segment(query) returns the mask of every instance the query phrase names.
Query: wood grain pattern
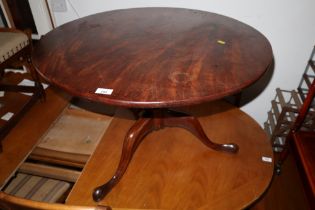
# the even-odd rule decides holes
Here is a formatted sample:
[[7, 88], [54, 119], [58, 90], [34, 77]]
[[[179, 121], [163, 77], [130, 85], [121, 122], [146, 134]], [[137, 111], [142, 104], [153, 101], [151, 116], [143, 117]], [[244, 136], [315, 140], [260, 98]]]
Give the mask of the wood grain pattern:
[[[194, 10], [173, 8], [139, 8], [133, 9], [119, 10], [101, 13], [76, 20], [61, 26], [48, 33], [36, 45], [33, 56], [35, 64], [44, 78], [53, 84], [76, 96], [113, 105], [141, 108], [164, 107], [171, 107], [195, 104], [224, 97], [240, 91], [260, 78], [273, 61], [272, 49], [267, 39], [255, 29], [234, 19], [212, 13]], [[97, 88], [106, 88], [113, 89], [113, 93], [109, 95], [94, 94]]]
[[116, 171], [112, 178], [103, 185], [96, 188], [93, 193], [93, 197], [94, 201], [99, 201], [105, 197], [110, 191], [119, 181], [122, 177], [127, 169], [130, 162], [134, 154], [144, 138], [152, 132], [168, 127], [179, 127], [185, 129], [195, 135], [198, 139], [202, 143], [207, 147], [214, 150], [225, 152], [233, 153], [237, 153], [238, 149], [238, 145], [231, 143], [218, 144], [209, 139], [203, 130], [201, 125], [196, 117], [191, 116], [185, 113], [172, 110], [155, 109], [153, 110], [147, 110], [140, 114], [139, 118], [131, 128], [130, 128], [125, 137], [120, 161]]
[[[297, 210], [295, 209], [304, 210], [309, 210], [310, 208], [303, 187], [302, 180], [297, 168], [296, 162], [291, 152], [287, 159], [282, 166], [282, 171], [280, 176], [274, 176], [271, 184], [264, 196], [249, 209], [252, 210], [269, 210], [273, 209], [280, 210]], [[277, 153], [275, 153], [275, 164], [277, 161]]]
[[[167, 128], [152, 133], [145, 137], [135, 154], [124, 176], [117, 185], [99, 204], [108, 205], [113, 208], [158, 209], [243, 209], [261, 196], [268, 186], [271, 180], [273, 172], [273, 163], [266, 163], [261, 160], [262, 156], [273, 157], [271, 146], [267, 136], [255, 121], [238, 109], [226, 103], [219, 101], [181, 110], [197, 116], [207, 135], [220, 143], [235, 142], [241, 148], [237, 154], [230, 154], [209, 150], [205, 145], [201, 144], [194, 135], [181, 128]], [[123, 141], [126, 133], [135, 121], [131, 112], [126, 110], [120, 110], [114, 118], [99, 145], [84, 169], [78, 181], [75, 185], [66, 202], [67, 204], [84, 205], [93, 205], [92, 193], [95, 187], [110, 179], [115, 171], [119, 161]]]

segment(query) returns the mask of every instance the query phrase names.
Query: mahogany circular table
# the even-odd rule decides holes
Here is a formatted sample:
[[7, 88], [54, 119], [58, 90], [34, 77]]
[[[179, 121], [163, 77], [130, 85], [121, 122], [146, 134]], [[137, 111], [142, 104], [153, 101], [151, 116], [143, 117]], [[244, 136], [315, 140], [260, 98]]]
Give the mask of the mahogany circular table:
[[236, 93], [258, 80], [271, 65], [273, 61], [272, 49], [269, 42], [261, 33], [249, 26], [236, 20], [220, 15], [202, 11], [174, 8], [138, 8], [105, 12], [78, 19], [54, 29], [46, 35], [36, 44], [33, 56], [33, 61], [39, 72], [46, 80], [75, 96], [94, 101], [112, 105], [133, 108], [138, 115], [138, 119], [125, 136], [121, 159], [115, 174], [107, 183], [95, 189], [93, 195], [94, 201], [100, 201], [122, 177], [127, 168], [132, 156], [144, 137], [150, 132], [166, 127], [181, 127], [187, 129], [195, 135], [208, 147], [217, 150], [233, 153], [238, 152], [238, 146], [232, 143], [218, 144], [211, 141], [204, 132], [196, 117], [183, 113], [173, 111], [169, 108], [192, 105], [222, 98]]

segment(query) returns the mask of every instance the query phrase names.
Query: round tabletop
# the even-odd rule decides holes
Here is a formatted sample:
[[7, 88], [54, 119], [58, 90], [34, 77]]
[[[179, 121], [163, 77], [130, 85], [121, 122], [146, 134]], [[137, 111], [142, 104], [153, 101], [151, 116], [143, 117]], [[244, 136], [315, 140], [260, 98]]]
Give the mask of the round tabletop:
[[[139, 146], [123, 178], [98, 205], [108, 205], [115, 209], [143, 209], [202, 210], [227, 210], [244, 209], [260, 198], [269, 186], [273, 176], [274, 166], [274, 159], [271, 144], [269, 139], [264, 131], [255, 120], [239, 109], [234, 107], [228, 103], [220, 100], [185, 108], [185, 112], [197, 116], [205, 132], [218, 143], [223, 143], [232, 141], [238, 144], [241, 150], [236, 154], [231, 154], [210, 150], [198, 141], [197, 137], [181, 128], [166, 128], [149, 134]], [[132, 119], [133, 113], [124, 109], [118, 109], [116, 114], [97, 147], [89, 160], [67, 199], [66, 203], [73, 205], [96, 205], [91, 196], [94, 189], [112, 176], [119, 162], [125, 134], [136, 121]]]
[[136, 8], [105, 12], [81, 18], [63, 25], [46, 34], [35, 46], [33, 61], [39, 72], [48, 82], [61, 88], [73, 95], [87, 99], [113, 105], [138, 108], [157, 108], [190, 105], [221, 98], [238, 92], [258, 80], [273, 62], [272, 49], [267, 39], [259, 32], [253, 28], [236, 20], [220, 15], [196, 10], [173, 8]]

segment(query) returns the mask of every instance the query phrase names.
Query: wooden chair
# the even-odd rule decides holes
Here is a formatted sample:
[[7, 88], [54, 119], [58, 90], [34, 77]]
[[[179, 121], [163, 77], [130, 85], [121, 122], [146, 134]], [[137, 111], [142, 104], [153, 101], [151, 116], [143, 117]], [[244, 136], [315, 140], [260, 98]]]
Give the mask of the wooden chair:
[[16, 124], [19, 120], [32, 105], [40, 98], [45, 98], [45, 93], [43, 87], [41, 83], [38, 75], [33, 65], [31, 57], [32, 47], [31, 35], [30, 31], [25, 32], [15, 29], [4, 28], [0, 28], [0, 78], [2, 81], [5, 76], [5, 69], [13, 67], [20, 67], [24, 66], [29, 72], [35, 84], [34, 86], [24, 86], [13, 84], [0, 83], [0, 91], [5, 91], [22, 92], [33, 93], [27, 103], [25, 103], [21, 110], [12, 117], [5, 125], [0, 128], [0, 153], [2, 150], [2, 146], [1, 141], [7, 134]]
[[77, 206], [61, 204], [57, 204], [41, 202], [34, 201], [22, 198], [17, 197], [7, 194], [3, 192], [0, 192], [0, 209], [3, 210], [48, 210], [46, 209], [53, 210], [111, 210], [111, 208], [107, 206]]
[[315, 158], [314, 154], [315, 148], [315, 131], [303, 129], [302, 126], [310, 110], [310, 109], [314, 109], [310, 106], [314, 103], [315, 89], [315, 78], [312, 82], [303, 104], [299, 111], [293, 126], [290, 130], [288, 135], [286, 139], [286, 144], [284, 149], [281, 154], [277, 165], [276, 170], [279, 175], [280, 171], [280, 168], [287, 156], [289, 151], [289, 145], [290, 145], [294, 155], [305, 188], [305, 192], [310, 202], [311, 209], [315, 209]]

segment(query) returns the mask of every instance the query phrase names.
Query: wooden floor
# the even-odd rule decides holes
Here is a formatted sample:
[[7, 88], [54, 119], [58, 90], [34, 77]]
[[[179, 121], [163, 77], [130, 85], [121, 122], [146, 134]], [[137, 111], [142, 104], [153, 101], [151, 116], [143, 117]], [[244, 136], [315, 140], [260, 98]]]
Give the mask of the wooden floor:
[[[64, 95], [60, 97], [60, 93], [58, 93], [54, 90], [49, 89], [47, 92], [47, 99], [45, 103], [37, 102], [35, 105], [5, 139], [4, 144], [4, 151], [0, 156], [0, 181], [1, 187], [7, 181], [14, 171], [14, 170], [29, 152], [35, 143], [60, 113], [68, 103], [69, 97]], [[280, 210], [307, 209], [306, 202], [301, 186], [301, 182], [294, 164], [294, 160], [290, 157], [283, 167], [283, 173], [279, 176], [275, 175], [271, 185], [263, 197], [250, 207], [250, 209], [263, 210]], [[25, 136], [15, 133], [22, 129], [27, 135]], [[22, 142], [26, 142], [24, 138], [28, 137], [27, 143], [20, 144]], [[28, 123], [30, 122], [29, 117], [32, 116], [32, 124]], [[12, 155], [13, 154], [19, 154], [17, 155]]]

